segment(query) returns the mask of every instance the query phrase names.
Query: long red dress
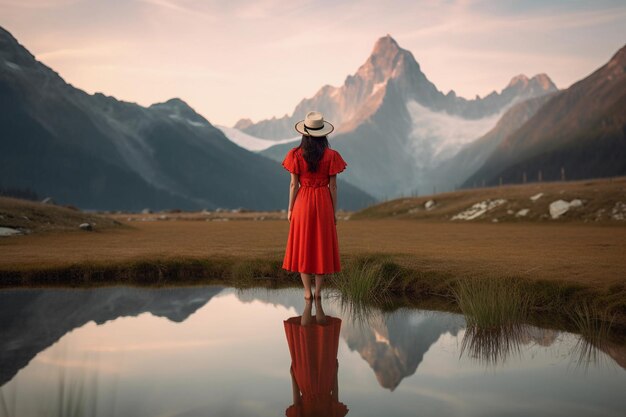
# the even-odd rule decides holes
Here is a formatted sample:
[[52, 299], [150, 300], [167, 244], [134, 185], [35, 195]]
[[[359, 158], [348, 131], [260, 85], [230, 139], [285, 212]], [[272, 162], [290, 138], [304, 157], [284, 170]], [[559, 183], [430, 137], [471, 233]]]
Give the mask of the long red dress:
[[337, 233], [334, 221], [334, 211], [329, 186], [329, 177], [343, 171], [347, 165], [339, 153], [332, 149], [326, 148], [320, 161], [316, 172], [310, 172], [302, 153], [302, 149], [298, 147], [290, 150], [284, 159], [282, 164], [290, 172], [299, 175], [300, 188], [297, 194], [293, 207], [286, 250], [282, 268], [290, 271], [314, 274], [328, 274], [340, 272], [340, 264]]
[[284, 321], [284, 326], [292, 362], [291, 368], [301, 394], [301, 400], [297, 403], [290, 406], [286, 411], [286, 417], [302, 417], [306, 416], [325, 417], [344, 417], [349, 411], [346, 405], [339, 401], [337, 390], [337, 381], [338, 363], [337, 359], [341, 322], [339, 318], [328, 316], [325, 324], [312, 323], [307, 325], [301, 325], [301, 316], [290, 318]]

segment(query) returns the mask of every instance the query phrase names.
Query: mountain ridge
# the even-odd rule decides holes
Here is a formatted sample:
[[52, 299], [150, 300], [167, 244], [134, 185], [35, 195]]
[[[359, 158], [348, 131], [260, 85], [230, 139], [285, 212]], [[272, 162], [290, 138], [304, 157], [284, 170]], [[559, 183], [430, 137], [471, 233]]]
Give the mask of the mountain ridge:
[[452, 90], [446, 94], [439, 90], [423, 73], [419, 64], [411, 52], [402, 48], [389, 34], [376, 40], [370, 55], [354, 74], [348, 75], [342, 85], [338, 87], [323, 85], [313, 97], [301, 100], [290, 115], [262, 120], [255, 123], [249, 119], [241, 119], [233, 126], [248, 134], [266, 139], [283, 139], [292, 136], [293, 124], [302, 119], [308, 110], [315, 109], [325, 114], [326, 118], [336, 125], [338, 133], [349, 131], [368, 118], [381, 103], [379, 91], [385, 88], [388, 81], [394, 79], [404, 99], [413, 99], [434, 111], [444, 111], [449, 114], [471, 119], [477, 119], [494, 113], [517, 97], [530, 97], [536, 95], [539, 90], [554, 91], [558, 89], [546, 74], [538, 74], [529, 79], [524, 74], [518, 81], [514, 76], [507, 86], [499, 92], [494, 91], [483, 98], [477, 97], [471, 100], [460, 97]]
[[[220, 207], [271, 210], [283, 208], [288, 178], [280, 164], [235, 145], [218, 129], [181, 99], [176, 98], [144, 107], [100, 93], [91, 95], [65, 82], [60, 75], [39, 61], [8, 32], [0, 29], [0, 123], [4, 131], [0, 143], [0, 185], [34, 189], [38, 194], [53, 196], [58, 202], [88, 209], [129, 210], [176, 208], [185, 209], [212, 209]], [[362, 207], [372, 201], [371, 196], [342, 181], [343, 199], [339, 202], [346, 210]]]

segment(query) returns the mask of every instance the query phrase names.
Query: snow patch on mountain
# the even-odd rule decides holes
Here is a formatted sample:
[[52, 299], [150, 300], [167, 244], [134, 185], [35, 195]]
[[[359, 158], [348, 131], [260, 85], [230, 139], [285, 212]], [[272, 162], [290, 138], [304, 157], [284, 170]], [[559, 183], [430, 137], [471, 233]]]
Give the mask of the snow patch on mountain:
[[296, 137], [277, 140], [271, 140], [259, 138], [245, 133], [238, 129], [232, 127], [228, 127], [220, 125], [215, 126], [222, 131], [227, 138], [237, 145], [250, 151], [259, 152], [278, 144], [293, 142], [296, 144], [300, 141], [300, 137]]
[[410, 99], [406, 105], [411, 118], [412, 126], [412, 131], [409, 137], [409, 147], [416, 160], [417, 166], [422, 167], [434, 166], [438, 163], [453, 156], [465, 145], [480, 137], [493, 128], [501, 117], [501, 112], [484, 118], [473, 120], [451, 115], [444, 112], [436, 112]]
[[372, 90], [371, 95], [377, 94], [375, 93], [386, 84], [386, 81], [382, 81], [384, 82], [381, 82], [374, 84]]

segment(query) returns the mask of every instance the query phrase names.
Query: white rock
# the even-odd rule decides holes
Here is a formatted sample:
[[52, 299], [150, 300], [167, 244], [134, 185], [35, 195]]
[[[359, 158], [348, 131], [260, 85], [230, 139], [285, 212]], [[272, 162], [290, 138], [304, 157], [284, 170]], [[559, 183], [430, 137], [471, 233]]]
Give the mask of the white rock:
[[575, 199], [571, 201], [570, 202], [570, 208], [575, 207], [581, 207], [583, 204], [581, 200], [579, 199]]
[[615, 220], [621, 221], [626, 220], [626, 204], [621, 202], [617, 202], [613, 208], [611, 212], [611, 217], [614, 221]]
[[22, 234], [23, 233], [19, 230], [14, 228], [6, 227], [0, 227], [0, 236], [10, 236]]
[[562, 200], [559, 200], [552, 202], [549, 207], [549, 211], [552, 218], [552, 219], [556, 219], [567, 212], [570, 208], [570, 204], [566, 201]]
[[83, 223], [79, 225], [79, 228], [83, 230], [89, 231], [93, 230], [93, 228], [91, 224], [89, 223]]
[[436, 204], [434, 200], [428, 200], [424, 205], [425, 209], [430, 210], [435, 207], [435, 203]]
[[477, 218], [481, 216], [487, 212], [505, 203], [507, 201], [504, 199], [497, 199], [495, 200], [488, 200], [477, 203], [465, 210], [452, 217], [451, 220], [472, 220]]
[[536, 194], [530, 197], [530, 198], [532, 201], [536, 201], [543, 196], [543, 193], [540, 193]]
[[549, 210], [550, 210], [550, 214], [553, 219], [556, 219], [568, 211], [572, 208], [582, 207], [583, 203], [580, 199], [575, 199], [569, 202], [562, 200], [558, 200], [552, 203], [551, 204]]
[[148, 208], [146, 208], [142, 210], [141, 213], [144, 214], [150, 214], [153, 212]]
[[520, 210], [516, 213], [516, 217], [524, 217], [528, 214], [530, 210], [527, 208], [525, 208]]

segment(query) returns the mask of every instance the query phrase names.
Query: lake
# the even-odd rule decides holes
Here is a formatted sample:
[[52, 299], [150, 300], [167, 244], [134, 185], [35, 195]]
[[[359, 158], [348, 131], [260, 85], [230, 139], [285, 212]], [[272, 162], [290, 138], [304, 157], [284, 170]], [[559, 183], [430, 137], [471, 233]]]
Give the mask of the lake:
[[585, 343], [578, 334], [524, 325], [513, 334], [482, 335], [467, 331], [463, 315], [402, 308], [389, 313], [373, 309], [357, 314], [329, 292], [322, 301], [323, 313], [316, 314], [315, 302], [308, 316], [301, 289], [242, 289], [206, 287], [151, 289], [118, 287], [83, 290], [55, 289], [9, 290], [0, 291], [0, 416], [166, 416], [170, 417], [315, 415], [311, 408], [328, 415], [371, 416], [624, 416], [626, 409], [626, 346], [613, 343], [603, 344], [601, 350]]

